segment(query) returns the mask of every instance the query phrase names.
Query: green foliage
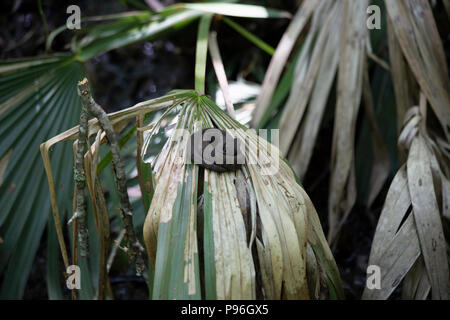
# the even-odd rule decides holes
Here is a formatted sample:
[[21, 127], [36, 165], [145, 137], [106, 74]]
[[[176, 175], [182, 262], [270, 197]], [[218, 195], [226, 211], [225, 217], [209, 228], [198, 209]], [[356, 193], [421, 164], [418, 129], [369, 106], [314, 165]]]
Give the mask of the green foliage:
[[[3, 175], [0, 190], [0, 202], [2, 209], [0, 213], [0, 233], [5, 241], [0, 247], [0, 271], [5, 274], [0, 293], [1, 298], [20, 298], [22, 294], [49, 215], [50, 204], [44, 170], [40, 157], [39, 147], [42, 142], [75, 125], [79, 114], [80, 104], [76, 90], [76, 82], [85, 75], [82, 66], [70, 56], [57, 55], [40, 59], [28, 59], [0, 64], [0, 134], [2, 138], [0, 142], [0, 158], [4, 158], [10, 152], [7, 167]], [[72, 188], [72, 170], [67, 170], [66, 164], [72, 162], [71, 146], [55, 147], [53, 163], [57, 179], [62, 182], [57, 188], [66, 196], [59, 199], [61, 208], [67, 209], [62, 214], [71, 210], [70, 196]], [[59, 278], [60, 273], [56, 272], [53, 265], [48, 263], [48, 276]], [[53, 254], [56, 247], [55, 239], [51, 233], [47, 244]], [[54, 278], [48, 280], [51, 296], [59, 295], [52, 290]]]

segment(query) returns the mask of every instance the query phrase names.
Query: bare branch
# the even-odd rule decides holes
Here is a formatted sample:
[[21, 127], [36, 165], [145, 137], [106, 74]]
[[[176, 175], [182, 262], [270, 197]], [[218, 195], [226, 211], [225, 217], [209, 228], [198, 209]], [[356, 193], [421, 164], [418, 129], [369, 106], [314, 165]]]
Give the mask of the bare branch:
[[[86, 150], [88, 115], [88, 110], [86, 104], [83, 103], [83, 105], [80, 117], [80, 124], [78, 134], [74, 173], [74, 179], [76, 183], [77, 194], [76, 197], [76, 211], [73, 217], [69, 220], [69, 224], [75, 217], [78, 221], [78, 235], [80, 254], [82, 257], [86, 257], [88, 252], [88, 232], [86, 214], [86, 198], [85, 194], [86, 184], [86, 177], [84, 167], [84, 154]], [[87, 83], [87, 79], [85, 79], [78, 83], [78, 93], [83, 101], [84, 90], [82, 90], [82, 86]]]
[[133, 225], [132, 215], [132, 208], [129, 199], [126, 187], [126, 177], [124, 164], [121, 158], [116, 135], [106, 113], [94, 100], [91, 95], [87, 79], [85, 79], [78, 84], [78, 86], [83, 105], [91, 115], [97, 118], [102, 129], [106, 134], [109, 146], [111, 146], [113, 170], [115, 175], [118, 192], [120, 199], [122, 218], [125, 231], [125, 239], [127, 243], [127, 252], [131, 260], [135, 261], [137, 271], [139, 274], [143, 272], [145, 266], [141, 251], [142, 246], [137, 238]]

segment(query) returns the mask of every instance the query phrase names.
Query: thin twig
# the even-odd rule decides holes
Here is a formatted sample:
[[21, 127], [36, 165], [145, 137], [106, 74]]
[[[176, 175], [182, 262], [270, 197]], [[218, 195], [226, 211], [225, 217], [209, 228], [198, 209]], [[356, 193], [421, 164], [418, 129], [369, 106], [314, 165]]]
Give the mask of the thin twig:
[[107, 273], [108, 275], [117, 252], [118, 248], [119, 248], [123, 238], [125, 234], [125, 230], [121, 230], [120, 234], [114, 242], [113, 246], [107, 261], [107, 265], [106, 270], [107, 268]]
[[133, 225], [132, 214], [132, 208], [129, 199], [126, 186], [126, 177], [124, 164], [121, 158], [118, 144], [116, 136], [112, 126], [105, 111], [95, 102], [90, 93], [89, 85], [86, 77], [84, 80], [78, 83], [78, 87], [83, 105], [91, 115], [97, 118], [102, 129], [105, 133], [112, 152], [112, 161], [118, 192], [120, 199], [122, 218], [125, 231], [125, 237], [127, 244], [127, 251], [129, 256], [132, 261], [135, 261], [138, 274], [141, 274], [144, 270], [145, 266], [141, 251], [142, 246], [137, 238]]
[[[144, 183], [142, 175], [142, 169], [141, 165], [142, 160], [142, 156], [141, 154], [144, 140], [143, 137], [143, 132], [137, 129], [136, 134], [137, 143], [137, 147], [136, 168], [137, 166], [139, 184], [141, 192], [141, 198], [143, 202], [145, 209], [145, 199], [144, 194], [145, 190]], [[136, 128], [140, 128], [144, 126], [144, 115], [140, 115], [136, 117]]]

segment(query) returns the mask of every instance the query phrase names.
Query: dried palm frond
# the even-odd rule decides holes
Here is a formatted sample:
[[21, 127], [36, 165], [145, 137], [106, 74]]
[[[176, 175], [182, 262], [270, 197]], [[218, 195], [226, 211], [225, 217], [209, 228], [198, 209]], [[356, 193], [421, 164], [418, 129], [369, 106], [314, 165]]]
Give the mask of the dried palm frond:
[[[397, 102], [397, 113], [399, 128], [406, 112], [418, 98], [417, 85], [425, 95], [440, 125], [446, 141], [449, 137], [450, 104], [447, 69], [443, 48], [428, 1], [384, 0], [387, 11], [388, 33], [378, 33], [386, 36], [384, 41], [388, 43], [392, 67], [376, 56], [372, 49], [373, 37], [377, 30], [368, 30], [367, 23], [369, 1], [339, 0], [335, 1], [317, 0], [304, 0], [279, 44], [269, 66], [253, 116], [252, 125], [256, 127], [266, 127], [275, 113], [279, 119], [280, 135], [280, 150], [289, 160], [300, 179], [304, 179], [310, 164], [327, 107], [335, 107], [330, 166], [331, 173], [328, 199], [329, 243], [334, 241], [357, 200], [357, 194], [365, 194], [364, 204], [368, 209], [373, 204], [388, 177], [393, 157], [388, 151], [393, 152], [393, 142], [388, 148], [374, 110], [378, 105], [379, 112], [389, 113], [382, 96], [373, 96], [372, 91], [376, 85], [372, 76], [379, 69], [391, 71]], [[355, 141], [359, 140], [357, 129], [358, 114], [363, 114], [364, 121], [368, 123], [372, 147], [365, 145], [364, 150], [371, 149], [372, 159], [361, 159], [361, 155], [355, 155]], [[371, 172], [367, 190], [357, 190], [355, 164], [364, 161]], [[287, 70], [283, 79], [277, 84], [285, 65]], [[295, 41], [299, 42], [299, 49], [295, 53]], [[292, 59], [288, 67], [286, 62], [290, 54]], [[336, 102], [332, 92], [336, 88]], [[361, 103], [365, 109], [360, 110]]]
[[426, 124], [426, 108], [425, 99], [422, 99], [422, 106], [411, 108], [406, 114], [404, 128], [400, 136], [399, 144], [407, 153], [407, 163], [400, 168], [390, 187], [374, 238], [370, 256], [369, 264], [379, 266], [381, 273], [381, 290], [370, 290], [366, 288], [363, 298], [368, 299], [386, 299], [403, 282], [403, 297], [407, 299], [426, 299], [431, 291], [433, 299], [450, 299], [448, 240], [445, 236], [449, 229], [449, 201], [450, 193], [449, 166], [450, 160], [448, 147], [436, 142], [436, 138], [427, 131]]
[[[155, 161], [155, 192], [144, 226], [144, 238], [150, 260], [155, 269], [153, 295], [155, 299], [187, 298], [250, 299], [260, 298], [277, 299], [303, 299], [324, 297], [328, 294], [343, 297], [338, 270], [324, 236], [314, 207], [305, 192], [297, 183], [291, 169], [279, 155], [277, 148], [244, 127], [227, 115], [206, 96], [192, 92], [188, 98], [179, 104], [180, 111], [176, 127], [160, 154]], [[186, 156], [190, 135], [198, 129], [216, 127], [226, 131], [246, 145], [245, 164], [236, 172], [217, 173], [188, 163]]]
[[[354, 141], [357, 117], [362, 96], [365, 71], [367, 67], [366, 63], [368, 35], [366, 24], [366, 12], [368, 1], [312, 1], [305, 1], [285, 35], [291, 39], [299, 36], [301, 28], [297, 28], [295, 33], [290, 34], [295, 25], [303, 21], [302, 27], [306, 25], [304, 21], [306, 12], [311, 15], [310, 26], [306, 33], [295, 68], [290, 93], [285, 104], [279, 125], [281, 138], [280, 150], [290, 160], [297, 175], [303, 179], [308, 168], [334, 80], [337, 74], [337, 94], [331, 165], [331, 182], [329, 198], [329, 242], [333, 241], [355, 202], [356, 198], [354, 159]], [[280, 73], [292, 46], [288, 47], [281, 41], [277, 50], [285, 55], [281, 58], [276, 53], [268, 70], [253, 120], [253, 125], [259, 126], [264, 118], [278, 79], [274, 77]], [[280, 70], [276, 75], [272, 74], [271, 69]]]
[[[433, 299], [450, 299], [449, 274], [449, 199], [450, 195], [449, 168], [450, 159], [449, 144], [449, 113], [450, 97], [448, 85], [449, 81], [443, 47], [434, 21], [429, 3], [425, 1], [386, 1], [389, 17], [389, 44], [397, 105], [398, 115], [404, 118], [403, 128], [399, 136], [399, 149], [406, 162], [399, 170], [390, 187], [376, 231], [370, 256], [369, 264], [378, 265], [381, 271], [381, 290], [365, 290], [363, 298], [370, 299], [386, 299], [402, 283], [402, 297], [406, 299], [426, 299], [430, 292]], [[420, 105], [410, 108], [412, 102], [418, 100], [420, 91]], [[427, 100], [431, 108], [427, 109]]]

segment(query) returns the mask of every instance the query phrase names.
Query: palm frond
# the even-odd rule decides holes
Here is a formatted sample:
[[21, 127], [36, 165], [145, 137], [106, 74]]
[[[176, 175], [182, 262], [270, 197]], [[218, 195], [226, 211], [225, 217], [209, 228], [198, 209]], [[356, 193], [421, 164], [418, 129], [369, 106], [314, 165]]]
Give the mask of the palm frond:
[[[339, 273], [324, 236], [316, 213], [308, 197], [297, 183], [291, 169], [279, 155], [276, 148], [229, 117], [208, 98], [192, 92], [190, 98], [181, 103], [177, 126], [154, 164], [156, 188], [144, 227], [145, 241], [150, 259], [155, 267], [155, 273], [153, 297], [157, 299], [193, 299], [201, 297], [200, 277], [204, 273], [205, 298], [232, 299], [253, 299], [258, 296], [273, 299], [296, 299], [319, 298], [308, 286], [306, 269], [316, 263], [315, 271], [319, 273], [320, 281], [314, 282], [324, 295], [324, 283], [330, 280], [339, 297], [343, 297]], [[208, 170], [204, 172], [204, 181], [199, 181], [198, 166], [186, 162], [186, 152], [190, 135], [195, 131], [213, 126], [229, 132], [243, 144], [248, 144], [249, 151], [242, 171], [219, 174]], [[237, 190], [237, 181], [242, 173], [244, 185], [249, 194], [250, 206], [247, 211], [238, 199], [242, 193]], [[278, 170], [268, 175], [270, 164], [280, 164]], [[314, 253], [308, 256], [306, 252], [309, 243]], [[261, 275], [262, 283], [257, 283], [256, 273]], [[202, 193], [203, 203], [196, 202]], [[197, 185], [204, 185], [203, 190], [198, 190]], [[252, 251], [253, 245], [257, 252], [256, 256]], [[260, 266], [260, 270], [255, 269], [256, 264]]]
[[[429, 3], [425, 1], [386, 1], [389, 17], [389, 42], [398, 114], [403, 117], [403, 125], [399, 137], [399, 148], [406, 163], [401, 167], [391, 185], [374, 238], [369, 262], [381, 266], [383, 283], [386, 289], [377, 292], [365, 290], [363, 298], [387, 299], [396, 287], [403, 285], [403, 297], [407, 299], [426, 299], [430, 292], [433, 299], [450, 299], [448, 258], [448, 214], [449, 158], [448, 145], [448, 109], [442, 106], [449, 105], [448, 76], [446, 69], [439, 68], [438, 64], [446, 66], [442, 44], [439, 37]], [[427, 101], [442, 127], [429, 125], [426, 119], [433, 116], [427, 106]], [[430, 86], [434, 86], [433, 97], [430, 96]], [[424, 13], [420, 16], [416, 15], [418, 9]], [[420, 104], [413, 106], [420, 98]]]
[[[80, 105], [74, 85], [84, 74], [83, 67], [70, 56], [64, 55], [56, 55], [43, 58], [28, 59], [0, 64], [0, 111], [0, 133], [2, 138], [0, 144], [0, 158], [5, 160], [8, 155], [9, 160], [3, 175], [3, 182], [0, 187], [0, 202], [2, 209], [0, 216], [0, 233], [5, 241], [0, 248], [0, 272], [5, 272], [1, 290], [1, 297], [20, 298], [23, 293], [38, 245], [47, 222], [50, 204], [46, 190], [42, 186], [46, 185], [43, 167], [39, 159], [39, 146], [41, 142], [74, 125], [80, 109]], [[65, 194], [71, 194], [71, 172], [62, 170], [64, 164], [71, 161], [71, 147], [58, 148], [54, 149], [58, 161], [53, 162], [59, 183], [58, 188]], [[70, 208], [71, 204], [59, 198], [62, 209], [62, 219]], [[59, 274], [54, 272], [53, 266], [49, 266], [48, 276], [59, 279]], [[50, 237], [48, 246], [55, 247], [54, 237]]]

